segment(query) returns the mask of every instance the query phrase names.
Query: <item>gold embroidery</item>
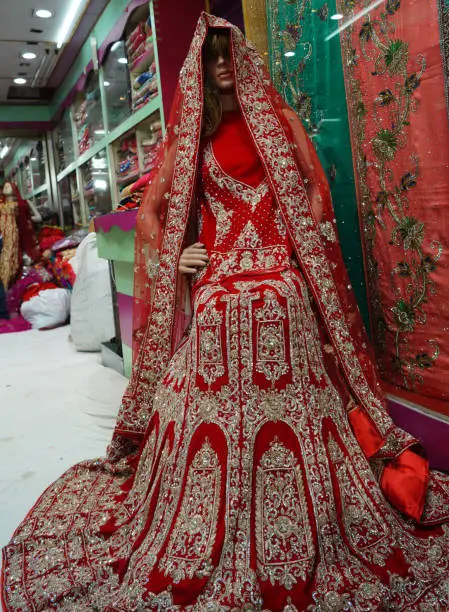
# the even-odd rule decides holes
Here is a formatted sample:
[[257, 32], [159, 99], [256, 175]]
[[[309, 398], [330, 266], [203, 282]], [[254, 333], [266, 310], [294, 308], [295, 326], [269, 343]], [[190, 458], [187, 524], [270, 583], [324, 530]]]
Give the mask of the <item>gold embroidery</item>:
[[217, 525], [217, 520], [220, 502], [220, 494], [221, 472], [217, 455], [207, 439], [195, 456], [188, 472], [187, 481], [180, 510], [171, 536], [166, 554], [160, 563], [160, 567], [164, 570], [166, 575], [171, 575], [175, 584], [188, 577], [192, 579], [199, 570], [203, 575], [206, 567], [204, 562], [208, 560], [213, 548]]
[[314, 548], [311, 536], [311, 527], [309, 519], [301, 470], [293, 453], [276, 439], [264, 454], [257, 469], [256, 526], [256, 539], [258, 555], [258, 570], [262, 580], [270, 580], [271, 584], [279, 584], [290, 590], [299, 579], [304, 580], [311, 567], [310, 562], [314, 555]]

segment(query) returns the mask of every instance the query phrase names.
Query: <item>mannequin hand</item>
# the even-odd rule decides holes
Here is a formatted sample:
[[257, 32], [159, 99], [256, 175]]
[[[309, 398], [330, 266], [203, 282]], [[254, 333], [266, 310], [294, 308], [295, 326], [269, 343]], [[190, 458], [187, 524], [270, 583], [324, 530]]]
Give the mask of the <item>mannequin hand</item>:
[[184, 249], [181, 255], [178, 267], [179, 272], [186, 274], [193, 274], [197, 272], [197, 268], [201, 268], [207, 265], [209, 260], [206, 249], [202, 243], [196, 243]]

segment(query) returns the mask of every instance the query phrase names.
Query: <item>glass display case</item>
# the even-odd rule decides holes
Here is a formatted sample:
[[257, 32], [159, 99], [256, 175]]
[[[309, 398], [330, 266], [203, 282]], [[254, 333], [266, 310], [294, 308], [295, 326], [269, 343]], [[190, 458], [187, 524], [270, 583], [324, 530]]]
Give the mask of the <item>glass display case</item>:
[[121, 40], [114, 43], [110, 48], [103, 66], [103, 82], [107, 109], [109, 130], [113, 130], [117, 127], [131, 115], [131, 95], [129, 74], [125, 43]]
[[33, 189], [33, 180], [31, 164], [29, 157], [28, 156], [20, 167], [20, 176], [21, 190], [23, 197], [30, 197], [32, 193]]
[[143, 6], [134, 13], [127, 28], [126, 46], [128, 65], [130, 75], [131, 87], [131, 99], [132, 111], [135, 112], [144, 106], [153, 98], [158, 94], [158, 80], [156, 66], [153, 30], [147, 6]]
[[70, 109], [66, 109], [63, 115], [60, 123], [57, 127], [54, 133], [54, 143], [55, 157], [56, 173], [60, 173], [62, 171], [75, 160], [75, 149], [73, 139], [72, 127]]
[[35, 145], [31, 153], [30, 162], [32, 177], [33, 191], [46, 184], [46, 156], [45, 147], [43, 141], [39, 140]]
[[75, 228], [79, 229], [84, 226], [84, 220], [82, 210], [81, 197], [78, 189], [77, 182], [76, 172], [72, 172], [72, 173], [64, 177], [58, 184], [59, 197], [63, 215], [63, 223], [64, 227]]
[[110, 191], [108, 165], [106, 149], [96, 154], [87, 162], [81, 166], [81, 183], [83, 186], [83, 194], [85, 205], [87, 210], [88, 221], [100, 215], [111, 212], [112, 208], [112, 204]]
[[85, 153], [93, 144], [102, 140], [105, 135], [101, 99], [101, 94], [99, 84], [99, 74], [92, 70], [88, 77], [85, 90], [79, 93], [75, 101], [74, 110], [74, 118], [77, 135], [77, 143], [79, 155]]

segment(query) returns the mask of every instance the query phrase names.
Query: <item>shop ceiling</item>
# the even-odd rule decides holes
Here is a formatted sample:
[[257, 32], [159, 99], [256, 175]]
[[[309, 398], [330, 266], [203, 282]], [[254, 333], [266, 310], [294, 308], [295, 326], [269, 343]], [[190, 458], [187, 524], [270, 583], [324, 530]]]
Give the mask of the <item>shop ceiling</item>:
[[[109, 0], [9, 0], [0, 0], [0, 121], [2, 105], [37, 105], [48, 104], [65, 77], [101, 13]], [[68, 15], [75, 5], [79, 5], [78, 17], [74, 20], [64, 43], [60, 49], [56, 47]], [[38, 9], [50, 10], [53, 16], [47, 19], [40, 18], [35, 14]], [[26, 52], [36, 54], [36, 59], [25, 59], [21, 56]], [[23, 78], [26, 82], [20, 85], [14, 83], [14, 78]]]

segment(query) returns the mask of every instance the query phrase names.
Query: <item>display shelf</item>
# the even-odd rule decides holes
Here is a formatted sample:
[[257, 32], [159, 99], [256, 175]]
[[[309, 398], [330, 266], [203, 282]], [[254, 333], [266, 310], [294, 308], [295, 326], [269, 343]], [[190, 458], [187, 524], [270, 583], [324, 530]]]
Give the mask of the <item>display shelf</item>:
[[101, 102], [101, 91], [99, 83], [99, 74], [92, 70], [87, 79], [86, 89], [78, 94], [74, 107], [74, 119], [76, 128], [78, 153], [81, 155], [90, 149], [92, 145], [101, 141], [105, 134], [105, 130]]
[[73, 127], [72, 122], [71, 109], [66, 109], [63, 115], [60, 123], [55, 130], [53, 137], [54, 154], [55, 158], [56, 173], [58, 173], [75, 161], [75, 149], [73, 135]]
[[127, 28], [126, 49], [131, 85], [131, 101], [133, 113], [147, 104], [158, 94], [159, 88], [159, 82], [157, 72], [157, 66], [154, 41], [154, 35], [151, 16], [147, 6], [143, 6], [134, 13]]
[[105, 148], [94, 156], [87, 162], [81, 166], [81, 183], [83, 186], [83, 198], [87, 211], [87, 220], [89, 221], [93, 218], [111, 211], [111, 202], [107, 155]]
[[112, 44], [103, 65], [103, 83], [107, 113], [109, 131], [118, 127], [131, 115], [131, 92], [129, 72], [127, 64], [123, 62], [126, 60], [126, 51], [125, 42], [121, 40]]

